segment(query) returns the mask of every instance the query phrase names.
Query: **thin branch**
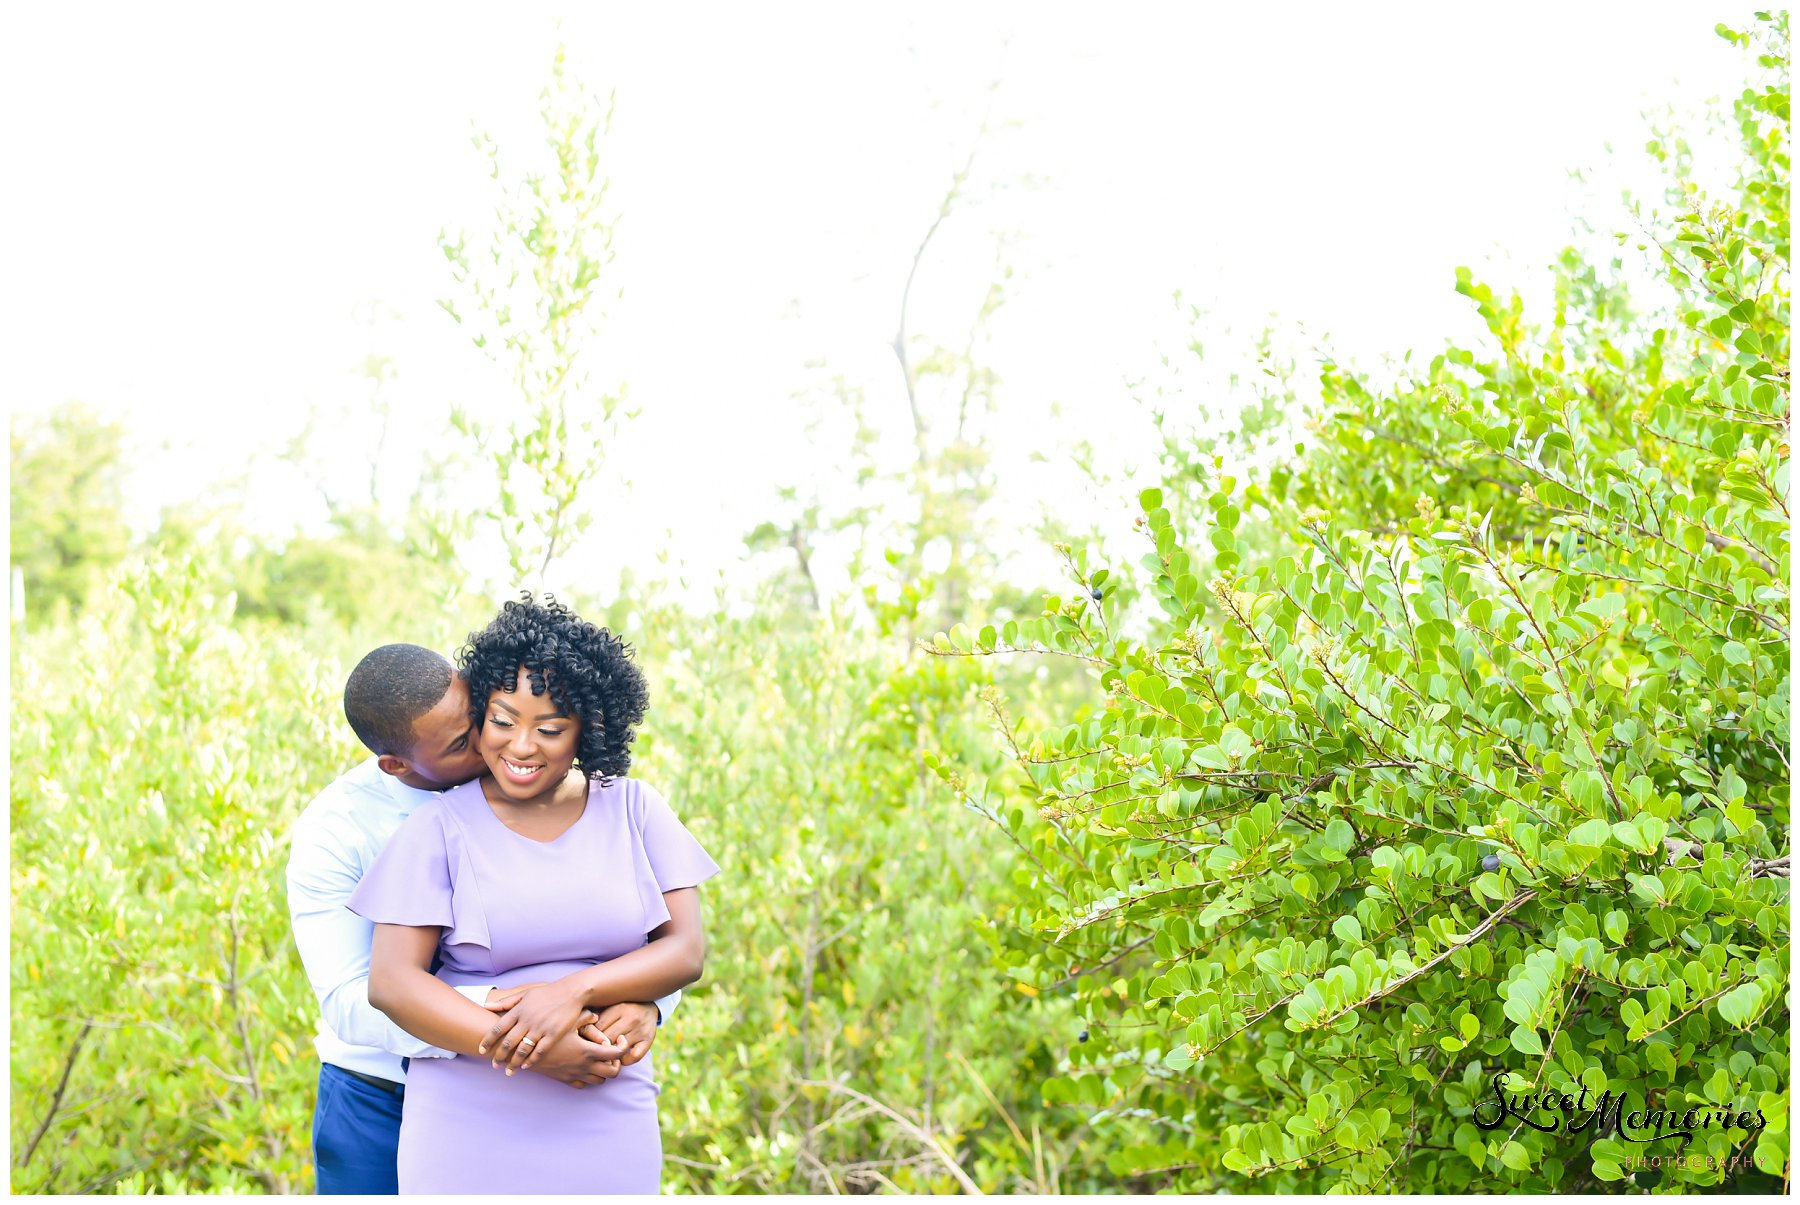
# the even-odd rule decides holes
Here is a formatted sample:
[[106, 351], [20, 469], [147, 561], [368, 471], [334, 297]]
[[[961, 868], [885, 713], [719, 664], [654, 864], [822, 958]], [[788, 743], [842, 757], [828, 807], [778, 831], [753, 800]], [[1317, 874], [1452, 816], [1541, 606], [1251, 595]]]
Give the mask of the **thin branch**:
[[1777, 858], [1769, 859], [1752, 859], [1752, 877], [1780, 877], [1784, 879], [1789, 878], [1789, 855], [1783, 855]]
[[992, 92], [989, 102], [963, 165], [953, 174], [950, 187], [940, 202], [937, 212], [915, 251], [903, 290], [896, 334], [892, 346], [900, 365], [913, 424], [918, 463], [923, 464], [927, 457], [926, 429], [916, 396], [916, 371], [907, 356], [907, 319], [911, 291], [923, 258], [932, 240], [962, 194], [962, 189], [969, 177], [982, 140], [988, 132], [988, 119], [992, 106]]
[[59, 1080], [46, 1112], [36, 1131], [18, 1161], [21, 1168], [28, 1165], [39, 1145], [57, 1116], [82, 1044], [92, 1027], [92, 1023], [84, 1021], [81, 1028], [70, 1043]]
[[894, 1121], [928, 1150], [936, 1154], [968, 1195], [986, 1195], [932, 1135], [921, 1129], [918, 1125], [891, 1108], [845, 1085], [833, 1081], [799, 1080], [800, 1085], [822, 1088], [834, 1093], [847, 1096], [874, 1109]]
[[1513, 912], [1536, 897], [1536, 890], [1523, 889], [1460, 940], [1422, 966], [1362, 999], [1315, 1023], [1313, 1028], [1320, 1028], [1351, 1012], [1376, 1002], [1398, 991], [1413, 981], [1427, 974], [1456, 952], [1472, 944]]
[[960, 1063], [969, 1073], [987, 1099], [1001, 1115], [1016, 1141], [1024, 1152], [1030, 1153], [1032, 1149], [1014, 1119], [984, 1081], [978, 1072], [960, 1052], [953, 1050], [949, 1054]]

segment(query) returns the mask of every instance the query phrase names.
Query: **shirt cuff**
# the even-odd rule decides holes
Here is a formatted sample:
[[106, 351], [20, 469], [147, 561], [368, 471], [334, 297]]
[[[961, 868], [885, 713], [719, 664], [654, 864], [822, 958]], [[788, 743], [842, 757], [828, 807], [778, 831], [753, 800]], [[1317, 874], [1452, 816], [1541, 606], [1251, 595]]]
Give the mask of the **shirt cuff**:
[[[463, 986], [455, 986], [454, 990], [479, 1005], [484, 1005], [489, 994], [492, 990], [492, 985], [467, 985]], [[445, 1051], [444, 1057], [454, 1058], [458, 1056], [452, 1051]]]

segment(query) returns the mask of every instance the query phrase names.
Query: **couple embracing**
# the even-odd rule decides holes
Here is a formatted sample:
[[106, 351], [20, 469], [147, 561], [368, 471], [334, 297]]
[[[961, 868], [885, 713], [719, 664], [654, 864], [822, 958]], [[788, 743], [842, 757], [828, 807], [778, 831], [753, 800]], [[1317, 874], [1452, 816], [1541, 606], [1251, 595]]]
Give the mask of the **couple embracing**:
[[644, 678], [623, 642], [552, 601], [542, 606], [527, 595], [470, 638], [456, 665], [417, 645], [388, 645], [363, 658], [345, 686], [346, 718], [375, 756], [325, 789], [304, 812], [294, 830], [287, 882], [295, 937], [324, 1014], [316, 1043], [322, 1062], [313, 1138], [319, 1192], [656, 1193], [661, 1163], [652, 1044], [656, 1027], [703, 968], [704, 938], [697, 885], [720, 869], [652, 787], [628, 776], [630, 746], [649, 700]]

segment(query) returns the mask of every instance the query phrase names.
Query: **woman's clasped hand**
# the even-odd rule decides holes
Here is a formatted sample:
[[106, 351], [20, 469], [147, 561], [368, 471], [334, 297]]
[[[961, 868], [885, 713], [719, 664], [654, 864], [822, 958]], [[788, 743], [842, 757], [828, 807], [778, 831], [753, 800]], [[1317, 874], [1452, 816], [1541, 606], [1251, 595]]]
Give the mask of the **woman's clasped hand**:
[[599, 1018], [586, 1008], [579, 987], [566, 979], [532, 987], [494, 1024], [482, 1041], [477, 1053], [492, 1054], [492, 1065], [510, 1075], [518, 1070], [533, 1068], [540, 1056], [564, 1036], [576, 1032], [585, 1024], [594, 1024]]

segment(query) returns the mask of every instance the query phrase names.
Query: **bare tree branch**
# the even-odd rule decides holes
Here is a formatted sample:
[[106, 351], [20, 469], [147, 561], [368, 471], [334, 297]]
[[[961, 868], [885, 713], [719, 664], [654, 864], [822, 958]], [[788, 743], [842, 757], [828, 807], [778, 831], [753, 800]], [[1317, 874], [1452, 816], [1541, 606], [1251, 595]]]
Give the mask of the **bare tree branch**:
[[80, 1029], [72, 1040], [65, 1056], [62, 1072], [46, 1113], [18, 1161], [20, 1167], [27, 1166], [57, 1115], [83, 1042], [92, 1027], [92, 1023], [84, 1021]]
[[1315, 1023], [1319, 1027], [1358, 1009], [1374, 1003], [1398, 991], [1413, 981], [1427, 974], [1456, 952], [1472, 944], [1519, 908], [1536, 897], [1536, 890], [1523, 889], [1462, 938], [1425, 964], [1397, 980], [1372, 992], [1366, 997]]
[[833, 1081], [800, 1080], [801, 1085], [816, 1087], [857, 1100], [894, 1121], [929, 1151], [936, 1154], [968, 1195], [986, 1195], [932, 1135], [895, 1110], [843, 1084]]

